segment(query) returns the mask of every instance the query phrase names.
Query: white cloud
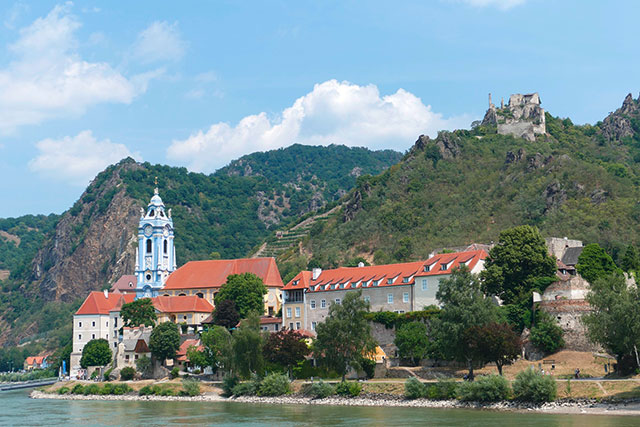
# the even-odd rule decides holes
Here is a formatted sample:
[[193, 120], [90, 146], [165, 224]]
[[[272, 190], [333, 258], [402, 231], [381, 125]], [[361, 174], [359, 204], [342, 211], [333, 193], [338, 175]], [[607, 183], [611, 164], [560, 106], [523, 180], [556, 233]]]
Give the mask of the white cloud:
[[0, 133], [8, 133], [20, 126], [40, 123], [46, 119], [81, 115], [90, 106], [104, 102], [130, 103], [135, 96], [141, 92], [139, 87], [105, 62], [88, 62], [82, 59], [77, 52], [78, 43], [74, 35], [81, 24], [70, 12], [71, 3], [55, 6], [48, 15], [37, 19], [29, 26], [20, 30], [20, 37], [8, 47], [15, 59], [0, 71]]
[[463, 2], [471, 6], [478, 7], [495, 7], [502, 10], [506, 10], [523, 4], [527, 1], [525, 0], [460, 0]]
[[67, 136], [60, 139], [44, 139], [36, 144], [39, 154], [27, 164], [30, 170], [41, 174], [47, 177], [77, 185], [86, 186], [93, 177], [109, 165], [129, 156], [141, 161], [140, 154], [131, 152], [125, 145], [111, 142], [108, 138], [100, 141], [95, 138], [90, 130], [85, 130], [74, 136]]
[[168, 61], [177, 61], [183, 57], [186, 49], [186, 44], [182, 39], [178, 30], [176, 23], [172, 24], [165, 22], [156, 21], [138, 35], [136, 42], [134, 44], [132, 54], [135, 60], [144, 63], [150, 63]]
[[301, 97], [275, 117], [269, 117], [265, 112], [245, 117], [234, 127], [222, 122], [214, 124], [205, 132], [201, 130], [184, 140], [174, 140], [166, 153], [171, 162], [181, 162], [194, 171], [209, 172], [246, 153], [274, 149], [297, 143], [323, 145], [335, 143], [351, 146], [366, 146], [373, 149], [392, 148], [406, 150], [419, 134], [435, 135], [438, 130], [465, 127], [472, 121], [468, 116], [446, 119], [434, 112], [416, 96], [402, 89], [390, 95], [381, 96], [376, 85], [361, 86], [347, 82], [329, 81], [315, 85], [313, 91]]

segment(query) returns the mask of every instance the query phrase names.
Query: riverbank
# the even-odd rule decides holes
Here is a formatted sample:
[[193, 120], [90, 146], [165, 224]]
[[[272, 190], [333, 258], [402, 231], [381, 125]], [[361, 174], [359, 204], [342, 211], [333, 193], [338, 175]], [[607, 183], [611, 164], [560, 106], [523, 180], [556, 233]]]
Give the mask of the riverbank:
[[580, 414], [640, 416], [640, 400], [622, 402], [608, 403], [599, 402], [593, 399], [582, 399], [564, 400], [538, 405], [506, 401], [494, 403], [462, 402], [457, 400], [435, 400], [421, 399], [409, 400], [393, 395], [368, 395], [360, 397], [348, 398], [335, 396], [322, 399], [315, 399], [302, 396], [261, 397], [251, 396], [244, 396], [236, 398], [225, 398], [216, 393], [207, 393], [194, 397], [164, 396], [112, 395], [61, 395], [35, 390], [29, 396], [34, 399], [79, 400], [108, 401], [146, 401], [221, 402], [234, 402], [246, 404], [291, 405], [355, 406], [364, 407], [403, 407], [441, 409], [473, 409], [499, 411], [530, 412], [536, 412], [554, 414]]

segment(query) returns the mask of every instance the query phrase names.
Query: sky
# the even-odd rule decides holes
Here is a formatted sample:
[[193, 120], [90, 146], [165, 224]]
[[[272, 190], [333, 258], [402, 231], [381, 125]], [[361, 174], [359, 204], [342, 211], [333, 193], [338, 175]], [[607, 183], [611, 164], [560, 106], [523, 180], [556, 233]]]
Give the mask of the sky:
[[488, 92], [496, 103], [514, 93], [539, 92], [545, 109], [555, 116], [569, 117], [576, 123], [595, 123], [620, 106], [627, 92], [638, 96], [640, 2], [634, 1], [539, 0], [321, 1], [297, 0], [160, 2], [156, 1], [3, 1], [0, 7], [0, 217], [64, 212], [76, 201], [95, 174], [128, 155], [140, 161], [186, 167], [192, 171], [210, 173], [245, 154], [299, 144], [327, 145], [331, 143], [406, 151], [421, 134], [435, 136], [438, 130], [465, 128], [485, 114]]

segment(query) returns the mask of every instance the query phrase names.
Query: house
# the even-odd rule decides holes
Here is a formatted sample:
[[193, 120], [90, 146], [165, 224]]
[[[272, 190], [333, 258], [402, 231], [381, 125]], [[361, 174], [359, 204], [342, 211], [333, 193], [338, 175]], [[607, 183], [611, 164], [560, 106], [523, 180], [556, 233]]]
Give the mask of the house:
[[30, 371], [36, 369], [46, 369], [50, 366], [48, 362], [48, 356], [30, 356], [26, 358], [23, 364], [23, 369], [26, 371]]
[[153, 306], [156, 310], [157, 322], [162, 323], [168, 321], [179, 324], [184, 324], [194, 329], [198, 329], [214, 309], [213, 305], [206, 300], [197, 296], [159, 296], [152, 299]]
[[116, 293], [129, 294], [127, 293], [136, 294], [137, 281], [137, 277], [134, 275], [122, 275], [111, 287], [109, 292]]
[[343, 267], [329, 270], [314, 269], [310, 272], [301, 272], [284, 286], [283, 326], [292, 329], [306, 329], [313, 332], [318, 324], [326, 318], [331, 304], [340, 304], [347, 293], [356, 290], [361, 290], [364, 299], [369, 302], [371, 311], [393, 311], [399, 313], [418, 310], [430, 305], [438, 305], [436, 295], [440, 281], [448, 277], [455, 268], [465, 265], [474, 275], [483, 269], [487, 253], [481, 249], [454, 253], [438, 254], [424, 261], [374, 266]]
[[148, 346], [152, 328], [142, 326], [134, 328], [124, 327], [122, 339], [118, 344], [117, 350], [115, 358], [116, 362], [116, 366], [120, 369], [127, 366], [135, 367], [137, 360], [143, 357], [151, 357], [151, 352]]
[[70, 358], [70, 373], [72, 378], [75, 378], [80, 367], [80, 361], [84, 345], [94, 339], [103, 338], [110, 342], [114, 353], [117, 346], [118, 339], [117, 334], [118, 325], [116, 320], [117, 316], [112, 317], [111, 312], [115, 307], [134, 300], [135, 294], [108, 293], [106, 290], [102, 292], [94, 291], [89, 294], [81, 306], [73, 316], [72, 352]]
[[176, 353], [176, 357], [174, 359], [175, 366], [177, 366], [182, 370], [187, 370], [185, 369], [190, 362], [187, 354], [190, 347], [195, 347], [197, 351], [203, 351], [204, 347], [199, 339], [185, 339], [181, 344], [179, 349]]
[[224, 260], [191, 261], [179, 268], [169, 276], [160, 294], [164, 296], [196, 296], [205, 300], [215, 306], [214, 298], [223, 284], [225, 284], [229, 275], [234, 274], [253, 273], [262, 279], [268, 291], [264, 298], [265, 304], [265, 312], [272, 316], [280, 310], [282, 298], [281, 293], [283, 283], [274, 258], [259, 258]]
[[276, 317], [262, 316], [260, 319], [260, 327], [262, 331], [273, 333], [277, 332], [281, 329], [282, 321], [282, 317]]

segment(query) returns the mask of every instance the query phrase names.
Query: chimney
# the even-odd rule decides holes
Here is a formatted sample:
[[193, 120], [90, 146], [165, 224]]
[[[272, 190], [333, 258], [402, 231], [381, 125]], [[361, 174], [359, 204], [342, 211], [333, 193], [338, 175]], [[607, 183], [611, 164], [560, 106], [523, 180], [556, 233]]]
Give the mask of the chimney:
[[364, 267], [364, 263], [363, 262], [359, 262], [358, 265], [358, 267]]
[[103, 292], [104, 292], [104, 295], [107, 300], [108, 298], [108, 290], [105, 289]]
[[312, 280], [316, 280], [320, 275], [322, 273], [322, 269], [320, 268], [313, 268], [312, 273]]

